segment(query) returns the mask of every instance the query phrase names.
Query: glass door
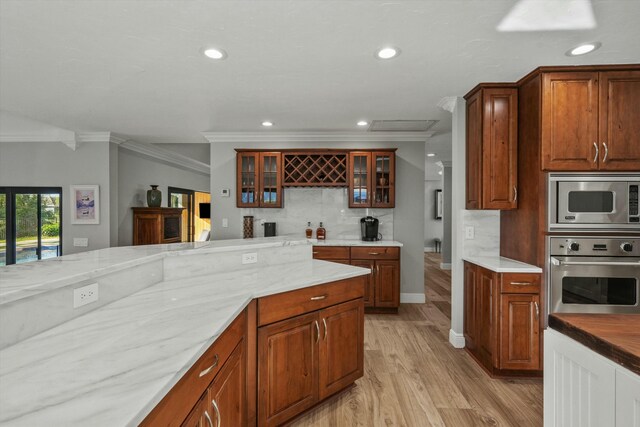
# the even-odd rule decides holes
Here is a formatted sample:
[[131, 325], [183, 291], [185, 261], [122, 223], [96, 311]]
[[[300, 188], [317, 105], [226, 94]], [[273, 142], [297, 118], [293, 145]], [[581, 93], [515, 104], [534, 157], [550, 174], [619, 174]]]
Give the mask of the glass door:
[[5, 187], [0, 189], [0, 253], [0, 265], [31, 262], [37, 260], [56, 257], [62, 255], [61, 232], [61, 188], [21, 187]]
[[183, 189], [174, 187], [168, 187], [169, 199], [169, 207], [176, 208], [183, 208], [181, 219], [182, 223], [182, 231], [181, 242], [190, 242], [194, 241], [194, 216], [195, 212], [194, 205], [194, 190]]
[[258, 185], [257, 172], [259, 155], [256, 153], [242, 152], [237, 155], [237, 195], [236, 199], [237, 203], [237, 207], [259, 207]]
[[260, 202], [261, 207], [282, 207], [281, 166], [280, 168], [281, 157], [280, 153], [260, 153], [260, 165], [261, 169], [260, 174], [261, 187], [262, 189]]
[[382, 208], [394, 206], [395, 199], [394, 183], [392, 182], [394, 175], [394, 166], [395, 155], [391, 152], [373, 152], [373, 166], [375, 169], [375, 175], [372, 182], [373, 194], [372, 207], [378, 207]]
[[370, 165], [371, 153], [367, 152], [351, 152], [349, 155], [349, 168], [350, 172], [349, 189], [349, 207], [371, 207], [370, 190], [371, 184]]

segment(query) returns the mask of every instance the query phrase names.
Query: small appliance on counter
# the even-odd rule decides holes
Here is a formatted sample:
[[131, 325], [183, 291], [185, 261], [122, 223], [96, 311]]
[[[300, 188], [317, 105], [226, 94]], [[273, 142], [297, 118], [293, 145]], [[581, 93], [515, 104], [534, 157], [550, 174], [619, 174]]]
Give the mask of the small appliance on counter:
[[264, 225], [264, 237], [272, 237], [276, 236], [276, 223], [274, 222], [266, 222], [262, 225]]
[[382, 239], [382, 235], [378, 232], [379, 224], [379, 220], [371, 216], [367, 216], [360, 219], [362, 241], [377, 241]]

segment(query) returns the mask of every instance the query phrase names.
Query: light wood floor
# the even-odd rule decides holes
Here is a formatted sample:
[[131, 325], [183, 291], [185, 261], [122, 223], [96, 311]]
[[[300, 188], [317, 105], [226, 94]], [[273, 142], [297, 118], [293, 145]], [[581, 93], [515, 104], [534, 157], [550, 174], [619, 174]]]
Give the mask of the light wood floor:
[[542, 380], [492, 380], [464, 350], [454, 349], [448, 342], [450, 323], [450, 272], [439, 270], [440, 254], [428, 253], [425, 257], [426, 304], [402, 304], [399, 315], [365, 315], [365, 373], [355, 386], [333, 397], [295, 420], [293, 426], [542, 426]]

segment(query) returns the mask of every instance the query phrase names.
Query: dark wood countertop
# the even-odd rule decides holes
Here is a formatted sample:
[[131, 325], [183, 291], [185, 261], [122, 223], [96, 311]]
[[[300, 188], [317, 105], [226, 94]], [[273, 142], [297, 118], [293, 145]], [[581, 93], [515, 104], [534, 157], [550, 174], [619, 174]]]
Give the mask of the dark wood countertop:
[[640, 314], [579, 314], [558, 313], [549, 315], [549, 326], [586, 346], [594, 351], [637, 374], [640, 375]]

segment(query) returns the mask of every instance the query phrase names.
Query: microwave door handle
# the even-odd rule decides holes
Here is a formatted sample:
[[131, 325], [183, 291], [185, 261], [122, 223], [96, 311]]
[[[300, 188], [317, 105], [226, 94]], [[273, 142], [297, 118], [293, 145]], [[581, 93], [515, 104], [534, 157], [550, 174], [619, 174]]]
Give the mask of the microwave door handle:
[[611, 262], [601, 261], [602, 262], [596, 261], [586, 261], [582, 262], [576, 261], [560, 261], [552, 258], [551, 262], [555, 265], [568, 265], [591, 266], [631, 266], [631, 267], [635, 266], [640, 267], [640, 261], [628, 262], [614, 262], [616, 261]]

